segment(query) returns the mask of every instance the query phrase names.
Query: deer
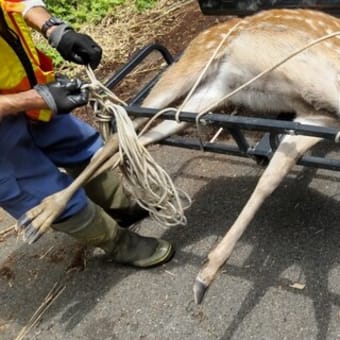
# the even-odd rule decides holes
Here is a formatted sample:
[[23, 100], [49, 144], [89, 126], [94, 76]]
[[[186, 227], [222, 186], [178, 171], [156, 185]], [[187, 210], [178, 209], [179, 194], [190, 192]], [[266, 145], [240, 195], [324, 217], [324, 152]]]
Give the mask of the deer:
[[[264, 118], [270, 114], [293, 113], [292, 121], [315, 126], [339, 128], [340, 122], [339, 92], [340, 52], [340, 35], [335, 34], [340, 30], [340, 20], [328, 14], [308, 9], [274, 9], [260, 12], [244, 18], [235, 17], [211, 27], [201, 33], [191, 41], [179, 59], [167, 69], [145, 99], [141, 106], [161, 110], [191, 93], [180, 109], [187, 112], [200, 112], [230, 105], [247, 108]], [[219, 270], [230, 256], [236, 243], [247, 228], [265, 200], [269, 197], [301, 157], [322, 139], [322, 137], [286, 134], [282, 137], [268, 164], [260, 177], [254, 190], [233, 224], [222, 239], [208, 254], [208, 259], [199, 272], [194, 282], [193, 288], [195, 303], [201, 303], [208, 288], [215, 278]], [[102, 152], [64, 192], [57, 193], [47, 198], [38, 206], [29, 211], [18, 223], [21, 229], [28, 229], [34, 234], [43, 233], [56, 216], [59, 205], [61, 210], [71, 195], [87, 180], [96, 174], [108, 160], [117, 158], [118, 144], [115, 135], [104, 147]], [[145, 146], [162, 140], [185, 129], [190, 124], [180, 121], [164, 120], [138, 138], [140, 143]], [[331, 38], [318, 43], [288, 59], [277, 67], [271, 67], [312, 41], [333, 33]], [[234, 91], [267, 69], [271, 70], [254, 81], [243, 87], [241, 91]]]

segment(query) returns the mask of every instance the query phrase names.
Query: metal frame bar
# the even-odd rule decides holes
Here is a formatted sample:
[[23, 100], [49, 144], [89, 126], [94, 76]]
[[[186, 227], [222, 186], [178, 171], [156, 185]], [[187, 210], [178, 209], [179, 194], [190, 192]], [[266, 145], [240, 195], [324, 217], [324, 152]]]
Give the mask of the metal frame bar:
[[[228, 130], [235, 144], [202, 142], [197, 138], [185, 138], [177, 136], [168, 138], [160, 143], [164, 144], [179, 147], [198, 150], [202, 150], [215, 153], [246, 157], [251, 157], [261, 161], [268, 161], [276, 147], [273, 143], [274, 137], [282, 134], [314, 136], [333, 141], [337, 141], [340, 131], [334, 128], [329, 128], [303, 124], [294, 122], [274, 119], [258, 118], [217, 113], [210, 113], [201, 118], [201, 124], [220, 127]], [[139, 52], [125, 65], [107, 81], [106, 86], [111, 89], [115, 86], [150, 54], [154, 52], [160, 52], [168, 66], [176, 60], [164, 46], [157, 44], [152, 44], [147, 46]], [[145, 85], [129, 103], [127, 110], [128, 113], [136, 117], [145, 117], [152, 118], [158, 111], [158, 110], [141, 107], [139, 104], [149, 91], [156, 81], [160, 74], [159, 74]], [[309, 156], [305, 156], [299, 160], [298, 164], [306, 166], [340, 171], [340, 160], [321, 157]], [[262, 139], [254, 144], [249, 142], [243, 132], [243, 130], [264, 132]], [[195, 124], [197, 114], [190, 112], [181, 112], [179, 120]], [[168, 111], [163, 114], [162, 118], [172, 120], [176, 119], [174, 111]]]
[[[319, 137], [329, 140], [334, 141], [338, 139], [339, 130], [334, 128], [329, 128], [303, 124], [294, 122], [271, 119], [247, 117], [216, 113], [209, 113], [200, 121], [205, 125], [227, 128], [228, 130], [233, 129], [242, 136], [241, 142], [232, 135], [236, 145], [224, 143], [213, 143], [205, 142], [201, 144], [198, 138], [171, 137], [161, 142], [163, 144], [179, 147], [200, 150], [203, 145], [203, 150], [216, 153], [221, 153], [245, 157], [254, 157], [262, 161], [269, 160], [274, 150], [270, 144], [269, 135], [278, 135], [282, 134], [299, 135], [303, 135]], [[301, 165], [332, 170], [340, 171], [340, 160], [311, 156], [305, 156], [297, 163]], [[127, 106], [128, 113], [138, 117], [152, 117], [156, 114], [158, 110], [146, 108], [142, 108], [138, 106]], [[258, 131], [266, 132], [260, 142], [253, 145], [249, 143], [241, 130]], [[194, 124], [196, 119], [197, 113], [181, 112], [180, 121], [188, 122]], [[172, 110], [163, 114], [163, 119], [176, 120], [175, 114]]]
[[[159, 52], [163, 58], [165, 62], [169, 65], [173, 63], [174, 59], [170, 52], [163, 46], [159, 44], [149, 44], [135, 54], [127, 64], [123, 65], [114, 75], [109, 78], [105, 84], [106, 87], [112, 89], [116, 86], [130, 73], [143, 61], [152, 53]], [[140, 103], [141, 101], [159, 78], [160, 74], [159, 74], [148, 83], [142, 89], [129, 103], [132, 104]]]

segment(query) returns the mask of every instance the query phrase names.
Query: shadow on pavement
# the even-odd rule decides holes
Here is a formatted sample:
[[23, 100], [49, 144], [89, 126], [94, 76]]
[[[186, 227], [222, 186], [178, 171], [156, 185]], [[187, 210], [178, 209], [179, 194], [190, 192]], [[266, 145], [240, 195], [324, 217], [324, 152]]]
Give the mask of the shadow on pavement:
[[[329, 290], [329, 276], [331, 269], [340, 264], [340, 231], [339, 226], [340, 212], [339, 207], [340, 191], [332, 197], [322, 194], [324, 184], [318, 185], [317, 190], [308, 187], [316, 175], [316, 169], [304, 168], [295, 179], [286, 178], [270, 198], [266, 201], [240, 240], [253, 246], [252, 251], [242, 268], [225, 263], [219, 274], [224, 271], [230, 275], [242, 278], [252, 283], [252, 288], [244, 298], [240, 308], [221, 339], [231, 339], [244, 320], [260, 302], [262, 297], [273, 287], [279, 287], [295, 294], [302, 294], [312, 300], [318, 329], [317, 340], [326, 340], [333, 305], [340, 307], [340, 296]], [[217, 238], [222, 237], [233, 223], [255, 187], [258, 178], [250, 177], [229, 178], [221, 177], [211, 181], [193, 197], [193, 204], [188, 213], [188, 227], [177, 232], [173, 229], [165, 234], [164, 238], [176, 240], [178, 247], [182, 248], [214, 234]], [[306, 282], [306, 288], [300, 291], [289, 286], [293, 283], [279, 277], [283, 272], [294, 265], [299, 266]], [[336, 179], [332, 179], [332, 172], [317, 177], [330, 180], [330, 186], [335, 185]], [[179, 262], [194, 261], [187, 253]], [[203, 259], [197, 256], [194, 260], [200, 268]], [[325, 146], [321, 145], [316, 153], [322, 153]], [[217, 310], [225, 307], [216, 305]], [[210, 299], [208, 293], [205, 299]], [[213, 283], [210, 290], [214, 289]]]

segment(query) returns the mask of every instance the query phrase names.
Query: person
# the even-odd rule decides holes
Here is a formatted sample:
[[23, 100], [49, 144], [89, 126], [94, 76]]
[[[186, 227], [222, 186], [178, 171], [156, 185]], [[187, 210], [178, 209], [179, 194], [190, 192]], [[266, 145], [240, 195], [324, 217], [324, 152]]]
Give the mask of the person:
[[[89, 36], [74, 30], [61, 20], [52, 16], [42, 0], [0, 0], [0, 54], [3, 61], [0, 65], [0, 207], [17, 219], [49, 195], [61, 190], [70, 184], [73, 177], [78, 175], [98, 149], [102, 147], [103, 141], [95, 129], [69, 112], [88, 103], [89, 94], [79, 79], [70, 79], [65, 76], [55, 76], [50, 59], [36, 48], [30, 34], [31, 28], [41, 32], [64, 59], [79, 64], [89, 65], [94, 69], [100, 64], [102, 52], [100, 46]], [[149, 214], [133, 201], [124, 191], [118, 174], [112, 171], [106, 171], [94, 179], [75, 194], [63, 212], [53, 224], [53, 229], [67, 233], [87, 245], [101, 247], [112, 261], [140, 268], [146, 268], [161, 264], [171, 259], [175, 249], [170, 242], [160, 239], [141, 236], [127, 227]], [[67, 172], [59, 170], [63, 167]]]

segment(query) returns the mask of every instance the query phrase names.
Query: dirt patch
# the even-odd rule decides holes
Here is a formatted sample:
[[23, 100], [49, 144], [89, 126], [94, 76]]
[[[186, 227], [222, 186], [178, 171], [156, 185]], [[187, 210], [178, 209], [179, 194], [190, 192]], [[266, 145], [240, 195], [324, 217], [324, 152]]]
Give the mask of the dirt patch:
[[168, 28], [158, 40], [162, 44], [166, 46], [171, 52], [175, 54], [181, 52], [194, 37], [199, 33], [211, 26], [224, 21], [229, 17], [223, 16], [218, 17], [214, 16], [206, 16], [202, 14], [196, 2], [186, 6], [181, 9], [182, 13], [178, 15], [176, 19], [177, 23], [171, 30], [171, 26], [167, 27]]
[[[103, 61], [104, 65], [99, 71], [98, 76], [107, 76], [107, 73], [116, 69], [128, 60], [137, 50], [150, 43], [159, 43], [167, 47], [172, 54], [176, 54], [182, 51], [193, 37], [203, 30], [228, 18], [227, 16], [206, 16], [201, 13], [198, 3], [194, 1], [182, 2], [188, 4], [178, 5], [178, 1], [159, 1], [160, 5], [155, 10], [136, 15], [136, 19], [129, 25], [124, 28], [128, 41], [124, 41], [124, 46], [120, 46], [121, 53], [113, 49], [112, 45], [117, 36], [124, 34], [122, 27], [116, 28], [116, 26], [106, 20], [103, 24], [104, 28], [97, 27], [92, 35], [103, 47], [105, 56]], [[108, 28], [112, 30], [112, 34], [103, 35], [103, 34], [98, 35], [98, 31], [104, 31]]]

